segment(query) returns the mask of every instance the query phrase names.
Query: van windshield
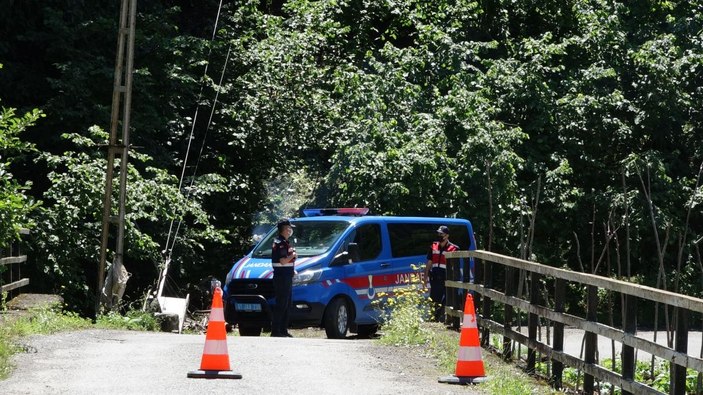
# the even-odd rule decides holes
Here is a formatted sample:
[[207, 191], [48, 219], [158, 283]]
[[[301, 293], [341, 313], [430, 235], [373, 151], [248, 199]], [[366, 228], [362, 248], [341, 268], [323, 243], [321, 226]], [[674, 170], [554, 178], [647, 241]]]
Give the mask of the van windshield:
[[[322, 254], [330, 250], [330, 249], [349, 225], [348, 221], [312, 221], [298, 222], [292, 221], [295, 226], [293, 235], [290, 240], [299, 257], [309, 257]], [[256, 248], [251, 255], [256, 258], [270, 258], [274, 238], [279, 234], [275, 227]]]

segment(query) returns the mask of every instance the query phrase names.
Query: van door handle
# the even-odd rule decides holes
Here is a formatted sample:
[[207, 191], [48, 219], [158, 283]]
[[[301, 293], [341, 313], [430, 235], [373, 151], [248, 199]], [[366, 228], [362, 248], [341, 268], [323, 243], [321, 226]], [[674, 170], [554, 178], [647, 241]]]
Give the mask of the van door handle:
[[389, 267], [392, 265], [389, 263], [381, 263], [380, 267], [384, 268]]

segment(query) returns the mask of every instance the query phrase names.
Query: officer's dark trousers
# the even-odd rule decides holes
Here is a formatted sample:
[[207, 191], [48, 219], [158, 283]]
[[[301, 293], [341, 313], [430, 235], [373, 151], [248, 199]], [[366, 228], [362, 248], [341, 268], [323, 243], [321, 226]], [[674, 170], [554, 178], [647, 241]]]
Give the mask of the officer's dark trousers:
[[275, 304], [273, 311], [271, 336], [285, 336], [288, 332], [289, 316], [292, 294], [292, 281], [294, 270], [291, 266], [290, 268], [274, 268], [273, 284], [274, 288]]
[[446, 270], [438, 267], [431, 268], [430, 277], [430, 296], [434, 304], [435, 308], [433, 313], [435, 321], [443, 321], [444, 315], [444, 309], [446, 298], [446, 289], [445, 285], [446, 277]]

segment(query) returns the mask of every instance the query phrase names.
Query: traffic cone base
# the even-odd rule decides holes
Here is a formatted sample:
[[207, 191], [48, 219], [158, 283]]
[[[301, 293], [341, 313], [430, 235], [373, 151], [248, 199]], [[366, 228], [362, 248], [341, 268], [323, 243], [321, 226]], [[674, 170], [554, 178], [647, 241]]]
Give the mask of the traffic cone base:
[[206, 339], [202, 356], [201, 365], [199, 370], [189, 372], [186, 377], [193, 378], [216, 378], [241, 379], [243, 375], [233, 372], [230, 368], [230, 362], [227, 348], [226, 335], [222, 298], [222, 291], [218, 286], [214, 293], [211, 312], [209, 318], [206, 335]]
[[233, 379], [242, 379], [242, 374], [234, 372], [230, 370], [225, 371], [217, 370], [197, 370], [195, 371], [188, 372], [187, 377], [190, 378], [203, 378], [214, 379], [218, 378]]
[[476, 377], [472, 378], [468, 377], [458, 377], [455, 375], [451, 375], [438, 378], [438, 383], [455, 384], [463, 385], [474, 384], [479, 384], [487, 381], [489, 379], [486, 377]]
[[477, 384], [486, 381], [484, 366], [481, 356], [481, 349], [479, 339], [479, 335], [472, 295], [467, 293], [461, 332], [460, 337], [459, 348], [455, 374], [451, 376], [441, 377], [437, 380], [442, 383], [455, 384]]

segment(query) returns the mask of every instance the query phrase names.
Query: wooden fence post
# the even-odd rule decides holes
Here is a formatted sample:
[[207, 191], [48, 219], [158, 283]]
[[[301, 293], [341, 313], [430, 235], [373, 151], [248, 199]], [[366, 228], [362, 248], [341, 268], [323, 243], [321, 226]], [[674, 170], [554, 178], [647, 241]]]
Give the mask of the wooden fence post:
[[[624, 317], [623, 331], [628, 334], [634, 335], [636, 333], [637, 321], [637, 297], [630, 295], [624, 295], [625, 312]], [[635, 367], [634, 348], [623, 343], [621, 355], [622, 363], [622, 378], [628, 380], [634, 380], [635, 376]], [[623, 390], [622, 395], [633, 395], [631, 392]]]
[[[461, 319], [452, 315], [446, 313], [450, 306], [454, 312], [462, 310], [464, 308], [461, 304], [459, 295], [461, 290], [457, 288], [446, 288], [445, 293], [445, 324], [457, 330], [460, 330]], [[459, 280], [459, 270], [458, 266], [459, 258], [448, 258], [446, 268], [446, 280], [456, 281]]]
[[[585, 335], [585, 350], [584, 361], [588, 364], [595, 364], [596, 360], [597, 346], [597, 334], [586, 330]], [[597, 322], [597, 303], [598, 299], [597, 292], [597, 287], [593, 286], [587, 286], [587, 320], [594, 323]], [[588, 394], [592, 394], [594, 390], [594, 376], [588, 373], [584, 373], [584, 393]]]
[[[472, 279], [471, 274], [471, 260], [474, 258], [457, 258], [462, 264], [461, 277], [461, 281], [465, 283], [473, 283], [475, 279]], [[462, 306], [462, 311], [465, 303], [466, 294], [471, 291], [462, 289], [458, 294], [460, 296], [459, 301]], [[471, 294], [474, 298], [474, 305], [476, 309], [479, 306], [481, 298], [481, 294]]]
[[[564, 313], [566, 281], [558, 278], [555, 284], [555, 312], [560, 313]], [[553, 349], [560, 352], [563, 351], [564, 339], [564, 324], [555, 320], [554, 324], [553, 341]], [[552, 359], [552, 377], [553, 387], [556, 389], [561, 389], [563, 384], [562, 380], [562, 376], [564, 364], [560, 360]]]
[[[539, 288], [540, 274], [531, 271], [530, 276], [530, 305], [539, 305]], [[538, 315], [530, 312], [528, 315], [528, 336], [531, 341], [536, 341], [537, 337]], [[527, 365], [526, 370], [528, 374], [535, 374], [536, 356], [536, 349], [529, 347], [527, 357]]]
[[[514, 296], [516, 293], [515, 278], [515, 270], [511, 267], [506, 267], [505, 272], [505, 296]], [[509, 304], [504, 304], [504, 329], [506, 333], [512, 331], [513, 311], [513, 307]], [[503, 359], [508, 360], [512, 360], [512, 342], [510, 337], [504, 335], [503, 340]]]
[[[679, 352], [685, 354], [687, 353], [688, 335], [688, 316], [689, 312], [682, 308], [677, 307], [675, 310], [676, 320], [675, 342], [674, 349]], [[671, 395], [686, 395], [686, 368], [671, 361]]]
[[[444, 325], [450, 325], [454, 318], [449, 314], [450, 310], [450, 307], [454, 308], [454, 296], [457, 291], [456, 289], [445, 288], [445, 298]], [[454, 258], [447, 258], [446, 271], [446, 280], [453, 280], [453, 271]], [[437, 303], [436, 300], [432, 302]]]
[[[483, 279], [483, 284], [485, 289], [489, 290], [493, 288], [492, 265], [487, 260], [480, 260], [482, 269]], [[485, 319], [492, 319], [492, 299], [484, 295], [482, 302], [481, 316]], [[480, 327], [481, 335], [481, 345], [486, 348], [490, 343], [490, 331], [488, 325], [484, 325]], [[478, 260], [476, 260], [477, 265], [478, 267]]]

